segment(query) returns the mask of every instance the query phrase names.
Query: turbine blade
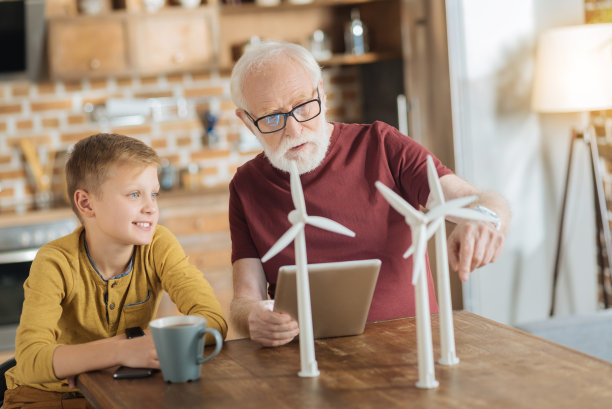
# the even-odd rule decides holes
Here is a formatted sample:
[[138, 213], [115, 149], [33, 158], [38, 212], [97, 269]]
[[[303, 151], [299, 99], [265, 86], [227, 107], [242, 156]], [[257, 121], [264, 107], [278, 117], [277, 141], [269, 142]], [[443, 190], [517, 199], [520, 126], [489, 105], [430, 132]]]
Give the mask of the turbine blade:
[[375, 185], [380, 192], [394, 209], [404, 216], [409, 224], [412, 226], [426, 221], [422, 213], [415, 209], [400, 196], [394, 192], [380, 181], [376, 181]]
[[427, 159], [427, 163], [428, 179], [430, 190], [430, 192], [433, 196], [435, 205], [443, 204], [445, 202], [443, 193], [442, 189], [432, 156], [428, 154]]
[[433, 222], [428, 225], [427, 229], [427, 233], [426, 235], [428, 240], [436, 233], [444, 221], [444, 219], [440, 217], [440, 218], [435, 219]]
[[306, 223], [312, 225], [321, 229], [330, 231], [352, 237], [355, 237], [355, 233], [341, 224], [330, 219], [318, 216], [306, 216]]
[[274, 244], [262, 258], [262, 262], [266, 262], [277, 254], [289, 244], [296, 236], [300, 230], [304, 227], [304, 223], [296, 223], [280, 237], [278, 241]]
[[444, 203], [431, 209], [426, 215], [427, 220], [431, 221], [439, 217], [442, 217], [448, 214], [453, 210], [460, 208], [472, 202], [478, 198], [475, 196], [467, 196], [456, 199], [451, 200]]
[[495, 223], [496, 220], [491, 217], [487, 215], [468, 208], [458, 208], [460, 209], [455, 209], [449, 212], [448, 214], [459, 218], [475, 220], [490, 222]]
[[413, 245], [411, 245], [405, 253], [404, 252], [403, 258], [407, 258], [411, 256], [415, 251], [415, 246]]
[[290, 161], [291, 165], [290, 182], [292, 198], [295, 208], [301, 216], [306, 216], [306, 212], [305, 201], [302, 188], [298, 169], [295, 161]]

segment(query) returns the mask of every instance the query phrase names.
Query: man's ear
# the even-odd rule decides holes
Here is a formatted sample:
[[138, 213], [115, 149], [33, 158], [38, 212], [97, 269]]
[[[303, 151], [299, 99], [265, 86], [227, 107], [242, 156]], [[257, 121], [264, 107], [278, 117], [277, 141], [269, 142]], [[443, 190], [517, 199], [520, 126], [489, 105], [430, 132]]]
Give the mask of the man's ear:
[[257, 136], [258, 134], [258, 130], [253, 123], [246, 113], [243, 109], [237, 108], [235, 111], [236, 116], [238, 116], [244, 124], [251, 132], [252, 133]]
[[82, 189], [77, 189], [74, 194], [74, 202], [80, 214], [85, 218], [90, 218], [96, 216], [90, 199], [92, 194]]
[[325, 91], [323, 87], [323, 81], [321, 80], [318, 85], [321, 102], [322, 107], [326, 107], [326, 103], [327, 99]]

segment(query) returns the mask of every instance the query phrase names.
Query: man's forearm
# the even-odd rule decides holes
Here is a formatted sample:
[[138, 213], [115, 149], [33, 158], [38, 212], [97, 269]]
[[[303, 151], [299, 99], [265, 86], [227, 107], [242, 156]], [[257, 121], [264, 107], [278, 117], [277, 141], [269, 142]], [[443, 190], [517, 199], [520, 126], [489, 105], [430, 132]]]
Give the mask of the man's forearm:
[[259, 301], [245, 298], [234, 298], [230, 305], [230, 318], [232, 323], [237, 330], [240, 335], [243, 336], [248, 337], [249, 333], [249, 329], [248, 318], [250, 313], [255, 305]]
[[[511, 213], [509, 205], [502, 195], [494, 191], [478, 189], [454, 174], [449, 174], [440, 178], [440, 180], [445, 200], [448, 201], [462, 197], [474, 195], [478, 197], [476, 201], [470, 204], [468, 207], [483, 206], [489, 209], [499, 217], [501, 222], [501, 232], [505, 235], [507, 229], [510, 223], [511, 217]], [[431, 208], [434, 197], [431, 192], [427, 202], [427, 208]], [[459, 223], [463, 220], [452, 216], [446, 219], [455, 223]]]
[[267, 283], [265, 275], [260, 259], [256, 258], [237, 259], [233, 264], [233, 278], [234, 296], [230, 305], [230, 319], [232, 323], [241, 335], [246, 336], [250, 335], [249, 321], [249, 316], [255, 307], [257, 303], [267, 299]]

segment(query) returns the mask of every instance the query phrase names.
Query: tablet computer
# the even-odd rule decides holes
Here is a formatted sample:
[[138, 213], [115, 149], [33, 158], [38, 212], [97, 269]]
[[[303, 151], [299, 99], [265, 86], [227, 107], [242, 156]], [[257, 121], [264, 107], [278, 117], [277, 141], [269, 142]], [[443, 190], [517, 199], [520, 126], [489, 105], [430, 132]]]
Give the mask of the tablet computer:
[[[355, 335], [363, 333], [381, 264], [379, 259], [364, 260], [310, 264], [307, 267], [309, 279], [313, 326], [314, 338], [320, 338]], [[298, 318], [296, 278], [297, 269], [294, 264], [290, 266], [282, 266], [279, 270], [275, 294], [274, 311], [289, 313], [297, 322]]]

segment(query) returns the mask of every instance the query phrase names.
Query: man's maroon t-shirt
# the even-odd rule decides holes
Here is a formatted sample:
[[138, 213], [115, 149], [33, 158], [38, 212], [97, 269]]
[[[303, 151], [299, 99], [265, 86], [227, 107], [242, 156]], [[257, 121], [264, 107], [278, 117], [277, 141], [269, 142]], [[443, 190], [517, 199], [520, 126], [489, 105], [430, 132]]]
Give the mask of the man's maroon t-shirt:
[[[326, 231], [307, 225], [305, 229], [308, 263], [315, 263], [380, 258], [382, 264], [368, 317], [368, 322], [416, 315], [414, 288], [411, 283], [413, 258], [404, 259], [403, 254], [411, 245], [410, 230], [403, 217], [393, 209], [375, 187], [375, 182], [379, 180], [404, 198], [415, 208], [426, 204], [429, 193], [426, 160], [429, 151], [384, 122], [363, 125], [335, 123], [326, 157], [314, 171], [301, 175], [307, 213], [313, 216], [323, 216], [338, 222], [355, 232], [354, 238]], [[232, 245], [232, 262], [242, 258], [261, 258], [291, 225], [286, 215], [294, 208], [291, 196], [289, 173], [274, 168], [262, 153], [239, 168], [230, 185], [230, 203], [229, 211]], [[269, 294], [273, 298], [279, 266], [294, 264], [294, 248], [292, 243], [263, 265], [269, 287]], [[438, 312], [431, 274], [427, 265], [431, 312]], [[439, 177], [452, 172], [434, 158]]]

